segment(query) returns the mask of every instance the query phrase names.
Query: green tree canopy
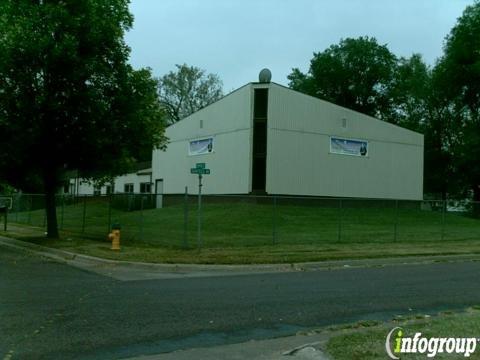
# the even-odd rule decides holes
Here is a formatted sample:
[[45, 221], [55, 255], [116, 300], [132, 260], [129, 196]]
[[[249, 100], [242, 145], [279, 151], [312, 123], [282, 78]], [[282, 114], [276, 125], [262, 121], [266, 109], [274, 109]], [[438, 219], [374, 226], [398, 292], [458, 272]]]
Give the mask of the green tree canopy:
[[185, 64], [181, 65], [176, 65], [177, 70], [170, 72], [159, 79], [158, 84], [159, 93], [162, 104], [168, 115], [168, 122], [172, 124], [202, 108], [218, 100], [223, 96], [222, 83], [219, 77], [215, 74], [206, 74], [205, 70]]
[[314, 53], [307, 75], [295, 67], [288, 77], [290, 81], [289, 86], [293, 89], [369, 115], [381, 118], [388, 116], [390, 103], [388, 91], [395, 73], [396, 58], [389, 50], [386, 45], [379, 45], [375, 38], [361, 37], [357, 39], [349, 38], [341, 40], [339, 44], [332, 45], [322, 52]]
[[128, 9], [128, 0], [1, 0], [0, 5], [0, 132], [4, 138], [0, 145], [0, 176], [17, 188], [28, 190], [40, 185], [46, 195], [48, 237], [58, 237], [55, 207], [55, 195], [66, 171], [75, 169], [84, 177], [119, 174], [126, 171], [131, 163], [148, 157], [153, 147], [164, 145], [163, 115], [156, 91], [156, 83], [148, 69], [133, 70], [128, 63], [129, 49], [123, 41], [124, 32], [132, 26], [133, 19]]
[[423, 60], [420, 54], [415, 54], [408, 58], [400, 58], [395, 66], [395, 71], [392, 81], [387, 90], [388, 95], [390, 99], [390, 112], [386, 120], [391, 122], [416, 131], [424, 131], [427, 114], [427, 109], [429, 105], [431, 78], [431, 70]]
[[473, 192], [475, 201], [480, 201], [480, 163], [477, 158], [480, 151], [480, 26], [480, 4], [477, 0], [473, 5], [467, 7], [446, 39], [444, 50], [444, 55], [440, 60], [437, 66], [439, 70], [438, 79], [438, 85], [448, 102], [450, 111], [455, 115], [450, 118], [454, 123], [453, 130], [457, 141], [452, 150], [456, 165], [458, 177], [462, 178], [466, 188]]
[[445, 69], [444, 74], [445, 78], [450, 82], [449, 93], [450, 97], [460, 96], [463, 102], [468, 108], [472, 117], [478, 118], [480, 105], [480, 8], [480, 4], [477, 0], [475, 4], [467, 7], [446, 39], [444, 50], [444, 55], [441, 61]]

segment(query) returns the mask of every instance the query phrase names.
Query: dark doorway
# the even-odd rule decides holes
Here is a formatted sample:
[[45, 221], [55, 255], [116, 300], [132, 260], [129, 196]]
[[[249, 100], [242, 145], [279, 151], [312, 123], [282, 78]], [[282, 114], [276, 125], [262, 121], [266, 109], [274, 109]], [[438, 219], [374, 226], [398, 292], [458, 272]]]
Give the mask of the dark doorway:
[[268, 125], [267, 127], [268, 101], [268, 89], [254, 89], [254, 103], [253, 126], [253, 150], [252, 173], [252, 192], [259, 193], [264, 193], [266, 189], [266, 163], [267, 141], [267, 133]]

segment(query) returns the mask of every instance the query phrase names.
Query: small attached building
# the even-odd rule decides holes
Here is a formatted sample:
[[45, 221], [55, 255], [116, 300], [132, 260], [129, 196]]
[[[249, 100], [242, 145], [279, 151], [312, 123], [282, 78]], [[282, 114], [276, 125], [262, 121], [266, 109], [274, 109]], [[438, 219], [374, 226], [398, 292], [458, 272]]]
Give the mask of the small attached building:
[[136, 164], [134, 172], [115, 177], [113, 183], [107, 184], [100, 187], [95, 186], [93, 182], [79, 177], [76, 175], [77, 171], [72, 171], [67, 175], [68, 181], [64, 189], [64, 194], [77, 195], [106, 195], [114, 193], [143, 193], [141, 194], [151, 193], [152, 187], [152, 176], [151, 161], [141, 162]]
[[152, 158], [152, 174], [156, 193], [181, 194], [187, 185], [191, 193], [197, 191], [198, 177], [189, 172], [198, 163], [205, 163], [212, 173], [204, 177], [203, 192], [207, 194], [264, 194], [419, 200], [423, 198], [423, 135], [334, 104], [300, 93], [275, 83], [248, 83], [212, 104], [168, 127], [166, 131], [169, 143], [166, 151], [154, 150]]

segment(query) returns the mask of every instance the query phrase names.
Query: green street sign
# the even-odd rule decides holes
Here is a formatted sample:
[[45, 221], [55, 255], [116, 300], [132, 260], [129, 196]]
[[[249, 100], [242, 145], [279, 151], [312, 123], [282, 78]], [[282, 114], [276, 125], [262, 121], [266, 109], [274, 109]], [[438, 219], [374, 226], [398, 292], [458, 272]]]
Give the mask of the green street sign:
[[196, 174], [203, 175], [201, 174], [209, 175], [210, 173], [210, 169], [206, 169], [205, 167], [205, 163], [197, 163], [195, 168], [191, 168], [190, 170], [191, 174]]

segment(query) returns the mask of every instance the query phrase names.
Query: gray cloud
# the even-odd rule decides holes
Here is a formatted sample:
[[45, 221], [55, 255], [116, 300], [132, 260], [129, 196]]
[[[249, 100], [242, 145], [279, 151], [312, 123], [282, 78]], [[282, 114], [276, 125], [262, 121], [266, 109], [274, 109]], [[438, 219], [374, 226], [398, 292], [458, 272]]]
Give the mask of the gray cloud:
[[320, 51], [346, 37], [356, 37], [366, 35], [376, 37], [379, 42], [387, 45], [397, 56], [409, 56], [413, 53], [421, 53], [430, 65], [441, 55], [443, 41], [466, 6], [474, 0], [331, 0], [177, 0], [132, 0], [130, 8], [135, 17], [134, 28], [127, 34], [126, 41], [132, 49], [131, 62], [134, 67], [150, 66], [158, 77], [173, 69], [176, 63], [184, 63], [197, 66], [218, 74], [224, 82], [225, 90], [229, 91], [251, 81], [256, 81], [259, 70], [264, 67], [271, 68], [274, 82], [285, 84], [292, 67], [298, 67], [306, 71], [313, 53]]

